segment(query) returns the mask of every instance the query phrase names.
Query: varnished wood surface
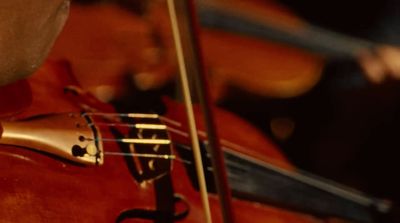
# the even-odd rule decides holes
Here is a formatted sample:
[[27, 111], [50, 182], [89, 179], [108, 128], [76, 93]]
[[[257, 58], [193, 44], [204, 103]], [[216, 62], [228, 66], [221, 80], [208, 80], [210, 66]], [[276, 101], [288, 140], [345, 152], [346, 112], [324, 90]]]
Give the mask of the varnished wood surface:
[[[114, 222], [122, 211], [135, 208], [151, 210], [155, 208], [155, 196], [152, 182], [138, 184], [131, 175], [125, 162], [122, 157], [106, 157], [104, 166], [87, 166], [79, 165], [28, 149], [1, 145], [0, 150], [0, 214], [2, 222]], [[70, 77], [64, 63], [49, 63], [29, 80], [32, 88], [32, 103], [18, 116], [14, 116], [15, 119], [46, 113], [77, 112], [82, 109], [76, 102], [82, 102], [74, 96], [66, 97], [62, 86], [74, 84], [73, 78]], [[272, 143], [267, 140], [254, 128], [228, 113], [218, 112], [218, 124], [225, 124], [219, 128], [222, 138], [243, 146], [244, 150], [236, 149], [240, 152], [256, 157], [261, 160], [280, 159], [279, 164], [289, 169], [293, 168], [276, 149]], [[258, 203], [234, 199], [233, 204], [237, 222], [315, 223], [323, 221], [312, 216], [264, 205]], [[182, 195], [190, 207], [189, 215], [181, 222], [204, 222], [202, 214], [200, 198], [198, 192], [192, 187], [182, 163], [174, 160], [172, 172], [172, 180], [175, 193]], [[169, 110], [167, 116], [172, 119], [183, 119], [179, 104], [166, 100]], [[214, 222], [221, 222], [218, 203], [215, 195], [209, 194]], [[108, 143], [103, 146], [106, 152], [120, 152], [119, 147], [114, 143]], [[172, 135], [172, 139], [179, 143], [188, 143], [186, 138]], [[111, 108], [99, 102], [98, 107], [106, 110]], [[103, 137], [112, 137], [112, 133], [105, 131]], [[143, 220], [135, 220], [132, 222], [150, 222]]]

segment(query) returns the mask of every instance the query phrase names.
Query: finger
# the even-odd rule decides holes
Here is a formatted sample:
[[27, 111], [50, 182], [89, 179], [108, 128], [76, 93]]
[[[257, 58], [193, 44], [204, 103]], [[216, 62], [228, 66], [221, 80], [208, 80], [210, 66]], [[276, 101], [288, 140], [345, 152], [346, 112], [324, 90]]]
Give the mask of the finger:
[[380, 83], [384, 81], [385, 77], [386, 67], [379, 58], [375, 56], [369, 52], [364, 52], [358, 56], [358, 61], [360, 66], [364, 72], [365, 75], [368, 80], [373, 83]]
[[396, 79], [400, 79], [400, 49], [395, 47], [387, 46], [383, 46], [379, 48], [376, 51], [385, 67], [387, 74]]

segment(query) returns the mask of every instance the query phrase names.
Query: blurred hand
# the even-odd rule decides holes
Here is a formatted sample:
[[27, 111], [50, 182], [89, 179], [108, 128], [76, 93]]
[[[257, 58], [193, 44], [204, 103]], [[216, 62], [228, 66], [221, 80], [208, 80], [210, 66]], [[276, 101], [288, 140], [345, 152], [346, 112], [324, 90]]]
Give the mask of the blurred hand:
[[399, 79], [400, 81], [400, 48], [392, 46], [385, 45], [381, 45], [373, 52], [370, 51], [361, 53], [358, 58], [359, 63], [361, 67], [364, 71], [366, 76], [371, 82], [376, 83], [382, 83], [386, 78]]

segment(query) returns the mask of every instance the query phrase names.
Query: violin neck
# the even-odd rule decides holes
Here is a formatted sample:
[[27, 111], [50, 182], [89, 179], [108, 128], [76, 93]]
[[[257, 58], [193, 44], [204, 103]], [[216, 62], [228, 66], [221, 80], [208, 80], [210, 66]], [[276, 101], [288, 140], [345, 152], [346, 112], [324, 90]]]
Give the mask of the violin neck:
[[362, 52], [375, 48], [375, 43], [357, 38], [344, 35], [304, 23], [300, 25], [287, 25], [268, 18], [268, 15], [260, 17], [254, 15], [217, 4], [206, 4], [202, 2], [198, 12], [201, 24], [205, 27], [210, 28], [220, 29], [231, 32], [243, 34], [262, 39], [284, 43], [304, 49], [305, 49], [329, 58], [352, 58], [357, 57]]

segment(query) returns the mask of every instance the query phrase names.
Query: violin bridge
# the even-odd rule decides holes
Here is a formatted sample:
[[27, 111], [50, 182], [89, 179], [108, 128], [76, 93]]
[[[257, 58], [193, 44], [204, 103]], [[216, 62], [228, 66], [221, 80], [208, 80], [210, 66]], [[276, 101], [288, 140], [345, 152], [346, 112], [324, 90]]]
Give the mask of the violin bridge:
[[0, 140], [0, 144], [19, 146], [55, 155], [72, 161], [84, 164], [99, 165], [103, 163], [103, 151], [102, 144], [96, 141], [87, 141], [86, 138], [101, 138], [100, 133], [95, 126], [91, 118], [77, 113], [70, 113], [68, 114], [43, 115], [20, 121], [0, 122], [2, 130]]
[[125, 138], [120, 139], [121, 148], [134, 155], [132, 160], [132, 163], [135, 168], [134, 172], [138, 173], [134, 176], [138, 182], [145, 182], [157, 179], [170, 172], [172, 165], [171, 160], [176, 157], [172, 154], [172, 143], [167, 130], [167, 126], [162, 122], [156, 114], [130, 114], [126, 115], [128, 119], [127, 121], [130, 125], [129, 131]]

